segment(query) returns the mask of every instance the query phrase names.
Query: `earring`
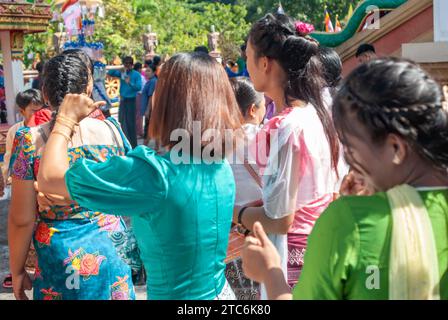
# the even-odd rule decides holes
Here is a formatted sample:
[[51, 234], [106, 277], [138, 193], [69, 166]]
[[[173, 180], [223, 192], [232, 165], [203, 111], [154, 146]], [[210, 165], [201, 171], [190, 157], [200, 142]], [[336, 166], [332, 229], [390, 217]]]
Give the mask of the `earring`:
[[397, 155], [395, 155], [393, 160], [393, 164], [398, 165], [402, 164], [401, 163], [401, 160], [399, 156]]

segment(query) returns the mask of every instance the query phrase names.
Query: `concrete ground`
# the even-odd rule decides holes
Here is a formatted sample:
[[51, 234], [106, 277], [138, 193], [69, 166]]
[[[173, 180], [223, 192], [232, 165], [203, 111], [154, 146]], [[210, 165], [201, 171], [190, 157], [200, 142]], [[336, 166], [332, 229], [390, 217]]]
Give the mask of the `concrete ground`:
[[[7, 217], [9, 202], [8, 200], [0, 200], [0, 300], [14, 300], [14, 297], [12, 293], [12, 289], [6, 289], [1, 286], [1, 284], [6, 275], [9, 273], [9, 257], [7, 239]], [[146, 286], [140, 286], [136, 288], [136, 292], [137, 300], [146, 300]], [[31, 300], [32, 297], [32, 291], [26, 293]]]
[[[9, 272], [9, 256], [7, 242], [7, 217], [8, 207], [9, 201], [3, 199], [0, 203], [0, 282], [2, 282], [5, 277]], [[9, 300], [14, 299], [11, 289], [5, 289], [0, 284], [0, 300]]]

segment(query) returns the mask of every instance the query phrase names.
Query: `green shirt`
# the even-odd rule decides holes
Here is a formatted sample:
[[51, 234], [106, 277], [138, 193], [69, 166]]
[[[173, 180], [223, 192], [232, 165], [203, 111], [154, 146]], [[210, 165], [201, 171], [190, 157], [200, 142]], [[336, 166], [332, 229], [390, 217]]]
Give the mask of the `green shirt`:
[[187, 299], [214, 299], [220, 294], [226, 282], [224, 260], [226, 256], [235, 194], [235, 185], [232, 171], [227, 161], [217, 164], [184, 164], [174, 165], [170, 160], [169, 154], [162, 156], [157, 155], [154, 150], [146, 147], [138, 147], [123, 157], [113, 157], [102, 164], [83, 159], [75, 163], [66, 174], [66, 184], [72, 198], [82, 206], [98, 211], [131, 216], [132, 225], [147, 273], [147, 283], [148, 299], [170, 299], [174, 300]]
[[[379, 193], [369, 197], [343, 197], [331, 204], [318, 220], [308, 240], [307, 250], [304, 259], [304, 266], [300, 279], [293, 292], [294, 299], [334, 299], [387, 300], [389, 287], [389, 262], [392, 225], [391, 210], [386, 193]], [[441, 299], [448, 299], [448, 190], [434, 190], [432, 191], [419, 191], [430, 217], [435, 238], [439, 264]]]

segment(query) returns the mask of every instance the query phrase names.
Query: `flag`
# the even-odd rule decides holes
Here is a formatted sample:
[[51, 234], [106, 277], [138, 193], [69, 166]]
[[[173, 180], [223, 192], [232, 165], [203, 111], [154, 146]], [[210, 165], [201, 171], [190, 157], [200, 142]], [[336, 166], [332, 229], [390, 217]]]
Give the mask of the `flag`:
[[62, 14], [62, 15], [64, 22], [69, 38], [74, 35], [78, 35], [82, 27], [82, 12], [80, 2], [76, 1], [71, 4], [67, 6]]
[[353, 6], [354, 5], [350, 4], [349, 11], [348, 10], [347, 20], [348, 20], [352, 17], [354, 12]]
[[346, 24], [348, 24], [349, 21], [353, 15], [354, 11], [353, 6], [354, 5], [350, 4], [349, 10], [347, 15], [343, 21]]
[[341, 24], [339, 20], [339, 16], [337, 15], [336, 14], [335, 28], [335, 32], [341, 32], [342, 30]]
[[61, 11], [61, 13], [63, 13], [71, 6], [78, 2], [78, 0], [67, 0], [63, 5]]
[[327, 8], [325, 8], [325, 28], [326, 32], [334, 32], [333, 24], [332, 24], [329, 12], [328, 13]]
[[281, 14], [284, 15], [285, 13], [285, 12], [282, 6], [281, 2], [279, 2], [279, 6], [277, 12], [277, 14]]

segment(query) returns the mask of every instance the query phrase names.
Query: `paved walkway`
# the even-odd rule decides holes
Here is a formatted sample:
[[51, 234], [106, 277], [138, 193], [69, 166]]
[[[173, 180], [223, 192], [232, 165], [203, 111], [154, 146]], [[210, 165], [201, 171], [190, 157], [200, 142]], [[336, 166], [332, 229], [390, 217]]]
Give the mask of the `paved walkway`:
[[[7, 241], [7, 214], [8, 210], [9, 202], [8, 200], [1, 200], [0, 203], [0, 300], [15, 300], [11, 289], [6, 289], [1, 286], [4, 278], [9, 272], [9, 257]], [[146, 300], [146, 286], [142, 286], [140, 287], [136, 287], [137, 300]], [[32, 297], [32, 291], [26, 293], [31, 300]]]
[[[7, 212], [9, 201], [4, 200], [0, 202], [0, 283], [2, 283], [4, 278], [9, 272], [9, 256], [7, 244]], [[14, 299], [13, 295], [11, 294], [12, 290], [4, 289], [0, 284], [0, 300], [5, 300]]]

